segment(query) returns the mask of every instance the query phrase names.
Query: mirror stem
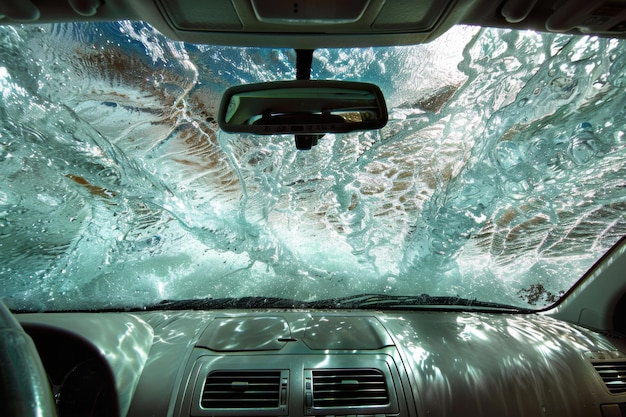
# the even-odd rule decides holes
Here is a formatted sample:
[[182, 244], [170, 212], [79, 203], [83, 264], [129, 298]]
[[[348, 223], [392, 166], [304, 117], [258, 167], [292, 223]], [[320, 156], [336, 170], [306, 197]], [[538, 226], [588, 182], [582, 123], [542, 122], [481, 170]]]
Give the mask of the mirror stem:
[[[296, 49], [296, 76], [297, 80], [309, 80], [311, 74], [313, 54], [314, 50], [304, 49]], [[317, 145], [318, 139], [324, 135], [295, 135], [295, 142], [297, 150], [310, 150], [313, 146]]]
[[312, 62], [313, 54], [314, 50], [304, 49], [296, 49], [296, 76], [297, 80], [309, 80], [311, 74]]

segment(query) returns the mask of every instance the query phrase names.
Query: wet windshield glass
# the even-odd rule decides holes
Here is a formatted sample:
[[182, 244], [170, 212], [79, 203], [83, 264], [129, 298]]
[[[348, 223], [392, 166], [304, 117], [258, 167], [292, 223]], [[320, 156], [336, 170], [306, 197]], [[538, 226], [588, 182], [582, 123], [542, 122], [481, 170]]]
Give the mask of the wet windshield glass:
[[11, 308], [42, 310], [140, 307], [164, 300], [261, 296], [310, 301], [361, 294], [453, 296], [537, 309], [555, 302], [625, 231], [625, 189], [626, 44], [615, 40], [460, 27], [429, 44], [407, 47], [316, 50], [312, 78], [373, 82], [383, 89], [390, 113], [389, 125], [378, 131], [325, 136], [311, 151], [297, 151], [290, 136], [257, 137], [220, 132], [214, 120], [222, 91], [235, 84], [295, 79], [295, 51], [216, 47], [172, 42], [144, 23], [121, 22], [104, 24], [73, 24], [38, 27], [1, 27], [0, 68], [0, 280], [0, 295]]

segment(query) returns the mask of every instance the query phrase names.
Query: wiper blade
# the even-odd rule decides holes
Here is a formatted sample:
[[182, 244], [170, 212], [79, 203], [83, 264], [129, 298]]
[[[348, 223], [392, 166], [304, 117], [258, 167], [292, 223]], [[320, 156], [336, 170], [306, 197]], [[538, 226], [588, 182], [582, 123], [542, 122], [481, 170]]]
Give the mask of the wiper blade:
[[243, 297], [241, 298], [221, 298], [215, 299], [211, 298], [199, 299], [173, 300], [165, 300], [153, 305], [146, 306], [143, 310], [192, 310], [225, 309], [240, 309], [263, 308], [298, 308], [302, 306], [302, 302], [284, 298], [276, 297]]
[[421, 309], [448, 309], [459, 310], [464, 309], [522, 313], [532, 313], [534, 310], [503, 304], [451, 296], [430, 296], [426, 294], [414, 296], [399, 296], [380, 294], [362, 294], [353, 296], [313, 301], [299, 301], [291, 299], [276, 297], [252, 297], [211, 299], [165, 300], [155, 305], [147, 306], [142, 310], [199, 310], [222, 309], [262, 309], [267, 308], [290, 309], [354, 309], [393, 310], [406, 309], [410, 310]]
[[425, 294], [414, 296], [403, 296], [379, 294], [362, 294], [341, 298], [325, 300], [310, 303], [310, 308], [337, 308], [381, 309], [449, 308], [457, 310], [468, 306], [474, 310], [488, 310], [512, 312], [525, 313], [531, 313], [535, 310], [505, 304], [453, 296], [432, 296]]

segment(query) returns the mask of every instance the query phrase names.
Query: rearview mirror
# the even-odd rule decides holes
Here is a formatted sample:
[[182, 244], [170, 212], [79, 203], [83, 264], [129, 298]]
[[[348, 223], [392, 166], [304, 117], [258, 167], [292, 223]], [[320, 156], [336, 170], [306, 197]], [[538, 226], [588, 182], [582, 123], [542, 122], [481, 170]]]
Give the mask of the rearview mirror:
[[310, 134], [343, 133], [354, 131], [379, 129], [386, 125], [388, 119], [387, 108], [381, 91], [376, 85], [358, 82], [315, 80], [298, 80], [242, 85], [229, 88], [223, 95], [218, 115], [218, 124], [223, 131], [234, 133], [249, 133], [262, 135], [285, 134], [305, 135]]

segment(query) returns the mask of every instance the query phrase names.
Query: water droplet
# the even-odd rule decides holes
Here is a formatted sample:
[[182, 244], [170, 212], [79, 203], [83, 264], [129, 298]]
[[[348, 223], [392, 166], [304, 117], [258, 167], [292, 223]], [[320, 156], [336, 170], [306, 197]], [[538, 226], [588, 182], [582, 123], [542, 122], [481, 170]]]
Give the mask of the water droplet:
[[587, 122], [582, 122], [575, 131], [568, 149], [570, 156], [575, 163], [579, 165], [582, 165], [590, 161], [598, 152], [601, 146], [600, 142], [593, 132], [591, 124]]

